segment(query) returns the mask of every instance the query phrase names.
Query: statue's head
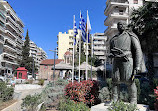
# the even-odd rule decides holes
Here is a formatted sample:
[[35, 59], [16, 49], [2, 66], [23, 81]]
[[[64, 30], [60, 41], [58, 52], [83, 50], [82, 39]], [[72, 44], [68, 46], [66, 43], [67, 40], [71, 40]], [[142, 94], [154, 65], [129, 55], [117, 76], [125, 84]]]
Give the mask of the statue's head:
[[128, 29], [127, 23], [125, 21], [121, 21], [117, 23], [117, 27], [119, 32], [123, 32], [124, 30]]

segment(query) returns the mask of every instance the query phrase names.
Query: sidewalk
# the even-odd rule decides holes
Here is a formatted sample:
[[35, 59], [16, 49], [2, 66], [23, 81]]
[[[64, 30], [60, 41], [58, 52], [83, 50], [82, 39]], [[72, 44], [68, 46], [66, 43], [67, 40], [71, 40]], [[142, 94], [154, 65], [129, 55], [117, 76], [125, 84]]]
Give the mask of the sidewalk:
[[41, 89], [35, 89], [27, 90], [23, 90], [19, 91], [21, 90], [15, 92], [20, 93], [21, 93], [21, 94], [18, 99], [17, 102], [16, 102], [13, 104], [2, 110], [3, 111], [22, 111], [21, 107], [22, 99], [26, 97], [27, 95], [31, 94], [32, 95], [36, 93], [41, 93], [43, 88], [39, 88]]

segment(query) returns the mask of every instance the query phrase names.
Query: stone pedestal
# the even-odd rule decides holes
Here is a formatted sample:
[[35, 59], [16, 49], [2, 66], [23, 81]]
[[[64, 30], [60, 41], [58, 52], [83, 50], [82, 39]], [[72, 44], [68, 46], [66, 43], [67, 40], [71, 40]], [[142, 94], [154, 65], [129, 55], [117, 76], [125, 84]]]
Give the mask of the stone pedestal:
[[[102, 103], [91, 107], [91, 111], [108, 111], [108, 109], [106, 109], [110, 106], [104, 106], [105, 103]], [[149, 108], [149, 106], [148, 105], [138, 104], [137, 105], [137, 109], [138, 107], [139, 111], [150, 111]]]

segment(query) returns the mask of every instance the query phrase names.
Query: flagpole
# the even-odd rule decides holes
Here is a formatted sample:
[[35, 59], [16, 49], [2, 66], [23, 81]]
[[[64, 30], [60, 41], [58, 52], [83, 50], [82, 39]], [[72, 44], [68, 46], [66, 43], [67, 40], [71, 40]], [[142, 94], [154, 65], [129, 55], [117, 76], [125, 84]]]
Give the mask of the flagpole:
[[[75, 41], [73, 37], [73, 63], [72, 76], [72, 84], [74, 80], [74, 43]], [[75, 19], [75, 15], [74, 16], [73, 25], [73, 29], [75, 24], [74, 23]], [[74, 35], [75, 35], [75, 34], [74, 33]]]
[[[80, 32], [79, 39], [79, 83], [80, 81], [80, 60], [81, 56], [80, 58], [81, 52], [81, 42], [82, 32]], [[81, 10], [80, 12], [80, 19], [81, 17]]]
[[[88, 68], [87, 70], [88, 62], [88, 25], [87, 27], [87, 31], [86, 44], [86, 80], [88, 80]], [[88, 9], [87, 11], [87, 21], [88, 19]]]

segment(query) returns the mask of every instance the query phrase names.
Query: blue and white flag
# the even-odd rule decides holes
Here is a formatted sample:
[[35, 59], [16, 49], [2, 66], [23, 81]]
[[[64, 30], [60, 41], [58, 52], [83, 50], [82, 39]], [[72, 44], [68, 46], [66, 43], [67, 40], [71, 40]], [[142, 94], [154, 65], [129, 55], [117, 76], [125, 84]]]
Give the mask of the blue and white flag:
[[87, 16], [87, 28], [88, 34], [91, 30], [91, 27], [89, 17], [88, 13]]
[[88, 33], [88, 44], [90, 41], [90, 36], [91, 26], [89, 17], [88, 12], [87, 10], [87, 20], [86, 29], [86, 33]]
[[86, 42], [86, 24], [84, 19], [80, 11], [80, 16], [79, 29], [81, 30], [81, 34], [83, 42]]
[[74, 45], [76, 45], [76, 35], [78, 34], [77, 30], [76, 21], [74, 19], [74, 28], [73, 26], [74, 34]]

